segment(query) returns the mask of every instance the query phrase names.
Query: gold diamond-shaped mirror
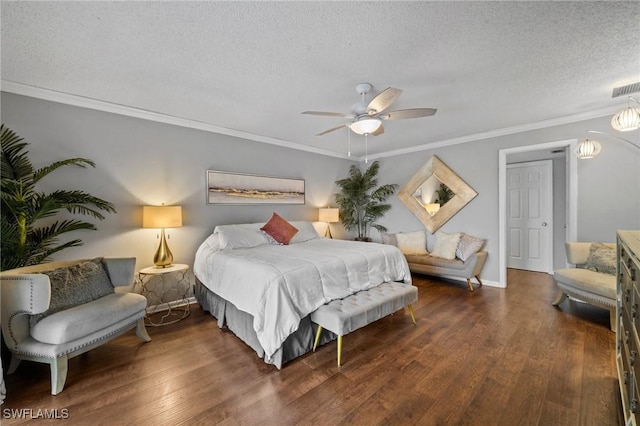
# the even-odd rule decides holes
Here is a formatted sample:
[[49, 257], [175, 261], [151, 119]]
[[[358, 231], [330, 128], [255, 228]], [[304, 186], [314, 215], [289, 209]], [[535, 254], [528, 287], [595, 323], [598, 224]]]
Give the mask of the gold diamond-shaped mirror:
[[411, 178], [399, 191], [398, 197], [407, 208], [420, 220], [430, 233], [434, 233], [475, 197], [477, 193], [452, 170], [436, 156], [432, 156]]

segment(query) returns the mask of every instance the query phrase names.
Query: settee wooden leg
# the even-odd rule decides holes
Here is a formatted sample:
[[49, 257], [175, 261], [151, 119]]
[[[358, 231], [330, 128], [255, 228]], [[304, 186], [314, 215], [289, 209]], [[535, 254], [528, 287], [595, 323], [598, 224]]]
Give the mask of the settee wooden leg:
[[566, 298], [566, 294], [560, 289], [558, 289], [555, 297], [552, 303], [553, 306], [557, 306]]
[[611, 331], [615, 332], [616, 330], [616, 309], [615, 307], [610, 309], [610, 327]]
[[474, 289], [471, 282], [470, 278], [467, 278], [467, 282], [469, 290], [472, 292], [474, 291]]
[[147, 342], [151, 341], [151, 339], [147, 332], [144, 322], [144, 318], [138, 320], [135, 331], [137, 336], [143, 340], [143, 341]]
[[479, 276], [480, 275], [475, 275], [475, 277], [478, 282], [480, 287], [484, 286], [483, 285], [483, 284]]
[[63, 355], [51, 361], [50, 365], [51, 373], [51, 394], [56, 395], [62, 391], [64, 387], [66, 380], [68, 368], [68, 359], [67, 355]]

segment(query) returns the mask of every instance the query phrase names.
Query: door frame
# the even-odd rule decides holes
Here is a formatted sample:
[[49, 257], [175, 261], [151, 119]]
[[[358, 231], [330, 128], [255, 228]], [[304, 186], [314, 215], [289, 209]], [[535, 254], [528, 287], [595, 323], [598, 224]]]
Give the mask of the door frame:
[[507, 287], [507, 247], [506, 240], [507, 236], [506, 203], [506, 175], [507, 155], [510, 154], [560, 148], [566, 148], [566, 167], [567, 207], [566, 224], [567, 228], [566, 237], [568, 241], [575, 241], [577, 237], [577, 196], [578, 192], [577, 173], [577, 158], [574, 154], [577, 144], [577, 139], [564, 140], [524, 146], [512, 148], [500, 149], [498, 153], [499, 159], [499, 185], [498, 189], [499, 201], [498, 212], [499, 210], [499, 282], [501, 287]]

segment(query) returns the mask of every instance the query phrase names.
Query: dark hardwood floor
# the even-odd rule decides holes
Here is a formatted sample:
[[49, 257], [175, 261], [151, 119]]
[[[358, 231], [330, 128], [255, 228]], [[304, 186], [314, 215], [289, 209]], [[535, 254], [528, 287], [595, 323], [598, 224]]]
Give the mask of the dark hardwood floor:
[[272, 425], [317, 424], [524, 425], [616, 425], [622, 423], [615, 363], [615, 334], [609, 330], [609, 312], [576, 302], [564, 302], [558, 310], [550, 304], [555, 293], [552, 278], [546, 274], [509, 270], [507, 289], [484, 287], [470, 293], [463, 282], [447, 282], [416, 275], [413, 283], [419, 287], [419, 301], [414, 306], [418, 324], [412, 324], [408, 311], [399, 312], [344, 337], [343, 366], [337, 369], [335, 341], [286, 365], [281, 371], [265, 364], [230, 332], [218, 329], [215, 319], [194, 304], [190, 318], [162, 328], [148, 328], [153, 341], [145, 345], [131, 332], [70, 361], [65, 390], [57, 396], [50, 396], [49, 369], [44, 365], [24, 361], [14, 374], [7, 377], [8, 398], [2, 408], [2, 425], [25, 424], [25, 419], [10, 419], [9, 409], [54, 410], [69, 417], [57, 423], [102, 425], [129, 424], [136, 425], [251, 424]]

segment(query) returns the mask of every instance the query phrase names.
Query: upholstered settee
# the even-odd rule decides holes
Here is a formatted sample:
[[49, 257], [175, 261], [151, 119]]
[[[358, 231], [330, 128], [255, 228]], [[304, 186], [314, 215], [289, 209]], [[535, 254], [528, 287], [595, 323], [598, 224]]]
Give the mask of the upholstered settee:
[[[3, 271], [0, 275], [2, 334], [12, 355], [8, 373], [13, 373], [22, 360], [49, 363], [51, 371], [51, 393], [55, 395], [62, 391], [67, 377], [68, 359], [81, 354], [100, 345], [133, 328], [143, 341], [151, 341], [144, 326], [144, 318], [147, 301], [144, 296], [130, 292], [133, 288], [136, 258], [108, 258], [103, 259], [62, 261]], [[91, 281], [101, 281], [100, 285], [106, 289], [102, 295], [94, 290]], [[54, 291], [52, 295], [52, 280]]]
[[446, 278], [465, 279], [470, 291], [474, 291], [470, 278], [475, 278], [482, 287], [480, 274], [487, 258], [487, 252], [481, 250], [485, 241], [463, 233], [447, 233], [440, 231], [435, 234], [435, 240], [431, 253], [427, 249], [427, 237], [425, 231], [416, 231], [407, 233], [382, 234], [382, 243], [395, 245], [402, 251], [406, 258], [411, 272]]
[[616, 247], [615, 243], [570, 242], [566, 242], [565, 246], [568, 263], [574, 264], [577, 268], [567, 268], [554, 270], [554, 279], [558, 288], [556, 296], [552, 303], [555, 307], [559, 305], [569, 296], [598, 307], [609, 310], [610, 316], [610, 329], [615, 332], [616, 322], [616, 298], [615, 253]]
[[482, 287], [482, 282], [480, 278], [480, 273], [488, 255], [486, 251], [480, 251], [472, 254], [465, 262], [459, 259], [446, 259], [429, 255], [411, 255], [409, 254], [405, 255], [409, 265], [410, 270], [413, 272], [432, 276], [458, 278], [466, 279], [469, 290], [474, 291], [470, 278], [475, 278]]

